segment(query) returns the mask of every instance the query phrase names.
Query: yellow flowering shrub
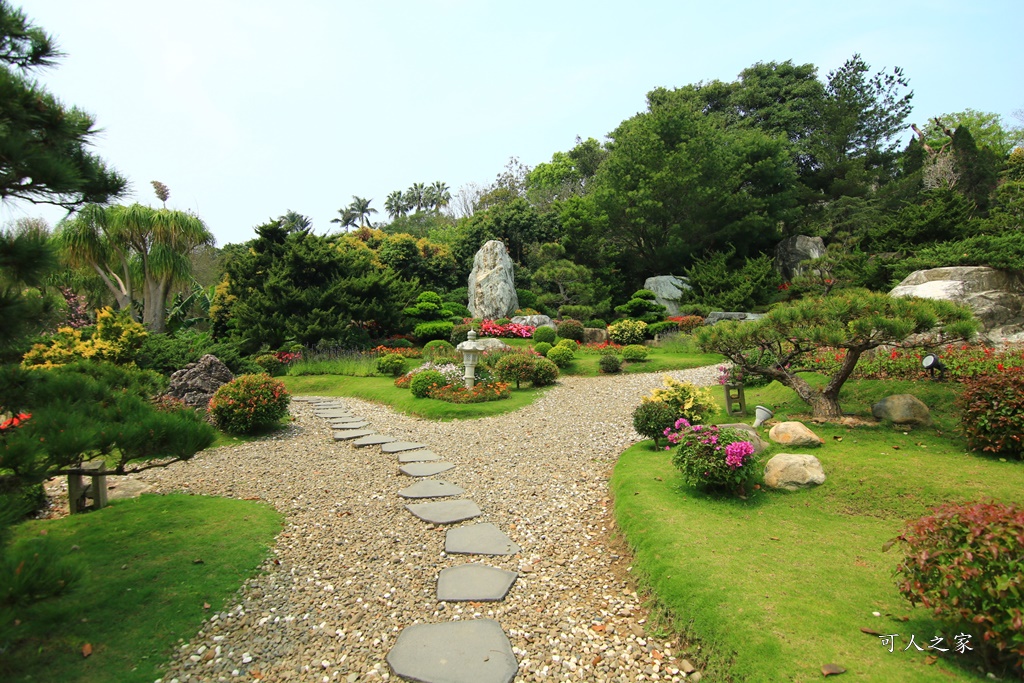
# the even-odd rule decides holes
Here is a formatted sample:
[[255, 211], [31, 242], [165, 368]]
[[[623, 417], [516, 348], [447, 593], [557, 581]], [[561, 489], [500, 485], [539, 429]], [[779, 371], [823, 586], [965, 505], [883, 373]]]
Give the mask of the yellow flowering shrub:
[[688, 382], [683, 382], [666, 375], [663, 378], [663, 387], [653, 389], [650, 395], [643, 398], [641, 402], [662, 402], [673, 408], [677, 417], [682, 417], [693, 423], [705, 422], [707, 417], [718, 411], [718, 406], [709, 387], [698, 387]]
[[62, 327], [52, 336], [47, 344], [36, 344], [23, 356], [22, 365], [26, 367], [53, 367], [84, 359], [107, 361], [123, 365], [131, 362], [148, 335], [142, 324], [132, 320], [126, 312], [115, 312], [109, 306], [97, 312], [95, 326], [83, 328]]

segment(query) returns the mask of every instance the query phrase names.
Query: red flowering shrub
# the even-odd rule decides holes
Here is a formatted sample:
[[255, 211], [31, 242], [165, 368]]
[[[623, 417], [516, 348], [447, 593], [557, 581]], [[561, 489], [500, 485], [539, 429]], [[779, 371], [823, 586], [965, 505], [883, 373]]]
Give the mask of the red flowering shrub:
[[408, 358], [420, 358], [422, 355], [422, 350], [417, 348], [401, 347], [403, 346], [392, 347], [381, 345], [372, 349], [369, 353], [381, 356], [395, 354]]
[[521, 383], [531, 381], [534, 375], [535, 361], [535, 356], [520, 353], [510, 353], [501, 357], [494, 365], [494, 375], [503, 382], [515, 382], [516, 388], [520, 388]]
[[966, 437], [970, 448], [1020, 459], [1024, 458], [1024, 381], [1024, 368], [1005, 368], [998, 372], [982, 374], [966, 380], [964, 392], [958, 397], [957, 406], [962, 410], [960, 429]]
[[282, 382], [264, 374], [251, 374], [240, 376], [221, 386], [210, 400], [208, 410], [216, 425], [224, 431], [239, 434], [251, 433], [274, 425], [287, 414], [290, 397]]
[[534, 326], [526, 325], [515, 323], [499, 324], [492, 320], [484, 320], [480, 326], [480, 335], [490, 337], [525, 338], [532, 338], [535, 328]]
[[993, 503], [949, 503], [933, 510], [932, 514], [910, 522], [902, 534], [895, 539], [903, 544], [905, 555], [896, 570], [899, 591], [912, 603], [931, 608], [936, 616], [950, 621], [955, 628], [972, 626], [982, 630], [982, 644], [992, 659], [1005, 661], [1020, 671], [1024, 665], [1024, 613], [1021, 598], [1024, 593], [1024, 555], [1020, 552], [1024, 539], [1024, 507]]
[[[1010, 368], [1024, 368], [1024, 350], [1017, 348], [998, 350], [981, 345], [959, 344], [948, 344], [936, 350], [946, 368], [946, 377], [954, 379], [963, 379], [987, 373], [1001, 372]], [[898, 379], [913, 380], [927, 378], [929, 374], [921, 365], [921, 360], [929, 351], [918, 349], [878, 349], [869, 355], [861, 357], [852, 375], [856, 379]], [[826, 374], [834, 374], [845, 357], [846, 349], [821, 348], [811, 360], [815, 369]]]
[[704, 317], [697, 315], [690, 315], [686, 316], [674, 316], [667, 319], [677, 323], [677, 326], [680, 332], [687, 334], [691, 333], [696, 329], [703, 326], [705, 321]]

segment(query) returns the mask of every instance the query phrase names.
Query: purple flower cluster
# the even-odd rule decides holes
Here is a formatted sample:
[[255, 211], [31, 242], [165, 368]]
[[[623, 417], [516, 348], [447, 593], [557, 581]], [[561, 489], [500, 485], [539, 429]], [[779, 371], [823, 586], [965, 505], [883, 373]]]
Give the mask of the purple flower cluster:
[[747, 441], [729, 443], [725, 448], [726, 456], [725, 460], [727, 465], [733, 469], [738, 469], [746, 463], [746, 459], [753, 454], [754, 450], [753, 445]]

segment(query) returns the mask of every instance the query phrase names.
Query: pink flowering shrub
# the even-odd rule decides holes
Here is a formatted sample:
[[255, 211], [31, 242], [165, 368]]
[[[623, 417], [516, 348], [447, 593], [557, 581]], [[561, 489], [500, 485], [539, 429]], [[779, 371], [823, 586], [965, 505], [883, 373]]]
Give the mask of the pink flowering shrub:
[[715, 425], [692, 424], [684, 418], [679, 418], [673, 427], [664, 429], [664, 433], [671, 445], [665, 448], [669, 450], [674, 446], [673, 463], [681, 472], [686, 484], [702, 489], [731, 491], [742, 490], [745, 484], [753, 478], [756, 467], [753, 444], [745, 439], [740, 431], [729, 429], [720, 429]]
[[527, 338], [532, 338], [535, 328], [534, 326], [512, 323], [501, 325], [492, 320], [485, 320], [481, 323], [480, 330], [480, 335], [488, 337]]

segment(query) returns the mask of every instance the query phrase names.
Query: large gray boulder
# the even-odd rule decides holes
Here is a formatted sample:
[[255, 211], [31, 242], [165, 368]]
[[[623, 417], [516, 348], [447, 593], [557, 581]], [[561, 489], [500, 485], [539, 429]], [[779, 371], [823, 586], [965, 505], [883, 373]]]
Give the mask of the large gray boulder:
[[667, 308], [667, 315], [673, 316], [679, 313], [680, 302], [684, 290], [691, 290], [685, 278], [670, 275], [664, 276], [654, 276], [646, 279], [643, 288], [654, 292], [656, 302]]
[[746, 312], [734, 312], [712, 311], [705, 319], [705, 325], [712, 325], [722, 321], [735, 321], [742, 322], [755, 321], [765, 316], [761, 314]]
[[179, 399], [192, 408], [206, 409], [210, 400], [219, 387], [235, 378], [233, 374], [219, 359], [212, 355], [206, 353], [199, 361], [190, 364], [172, 374], [170, 378], [170, 386], [166, 395]]
[[988, 342], [1024, 342], [1024, 275], [1018, 272], [998, 270], [980, 266], [964, 266], [938, 268], [913, 272], [890, 292], [890, 296], [914, 296], [931, 299], [946, 300], [968, 306], [982, 324], [982, 335]]
[[509, 319], [512, 323], [537, 327], [549, 327], [555, 330], [556, 326], [550, 317], [545, 315], [537, 314], [538, 315], [520, 316], [516, 316]]
[[469, 299], [468, 307], [474, 318], [493, 319], [507, 317], [513, 314], [519, 307], [514, 281], [513, 264], [503, 243], [495, 239], [484, 244], [475, 256], [472, 270], [468, 282]]
[[608, 341], [608, 335], [607, 328], [584, 328], [584, 343], [589, 344], [602, 344]]
[[819, 485], [825, 482], [826, 477], [821, 464], [819, 460], [813, 456], [805, 454], [793, 454], [779, 453], [771, 458], [766, 464], [764, 472], [764, 482], [768, 488], [794, 491]]
[[808, 270], [806, 266], [801, 266], [802, 262], [812, 259], [819, 258], [825, 255], [826, 249], [822, 238], [797, 235], [782, 240], [777, 246], [775, 251], [774, 268], [788, 281], [803, 274]]
[[930, 409], [921, 400], [910, 394], [898, 394], [888, 396], [872, 405], [872, 413], [875, 418], [891, 422], [900, 425], [926, 425], [930, 423]]

